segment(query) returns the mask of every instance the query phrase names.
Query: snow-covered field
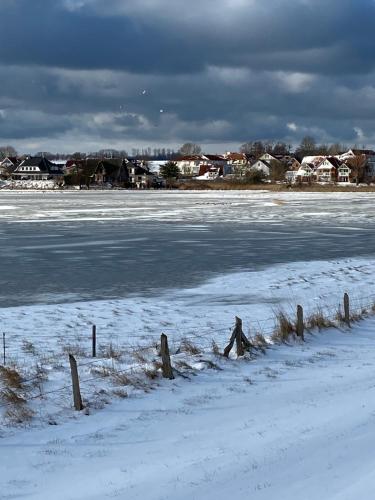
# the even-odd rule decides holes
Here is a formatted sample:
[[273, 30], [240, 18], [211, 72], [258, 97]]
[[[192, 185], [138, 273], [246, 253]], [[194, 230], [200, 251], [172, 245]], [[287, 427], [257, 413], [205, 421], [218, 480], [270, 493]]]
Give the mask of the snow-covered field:
[[[196, 288], [165, 293], [160, 299], [135, 297], [127, 299], [1, 309], [1, 323], [7, 334], [7, 364], [16, 366], [26, 380], [22, 391], [35, 415], [30, 423], [14, 425], [14, 414], [3, 419], [0, 444], [7, 452], [0, 461], [0, 498], [71, 499], [131, 498], [164, 499], [248, 497], [271, 499], [282, 492], [282, 498], [314, 499], [325, 492], [324, 498], [355, 499], [371, 480], [372, 429], [375, 409], [369, 400], [373, 391], [375, 320], [370, 318], [348, 330], [331, 330], [307, 336], [306, 345], [275, 346], [253, 359], [223, 361], [212, 353], [212, 339], [222, 350], [229, 338], [235, 314], [243, 318], [245, 334], [252, 335], [261, 331], [266, 337], [272, 332], [274, 311], [280, 306], [293, 315], [296, 302], [304, 303], [306, 314], [321, 306], [328, 315], [334, 315], [345, 291], [350, 291], [353, 309], [372, 303], [375, 295], [372, 273], [374, 261], [348, 259], [344, 261], [302, 263], [276, 266], [261, 272], [239, 273], [219, 278]], [[153, 363], [159, 359], [155, 346], [162, 331], [168, 335], [177, 379], [163, 382]], [[76, 354], [81, 380], [81, 388], [86, 410], [79, 414], [73, 412], [68, 357], [68, 351]], [[97, 360], [91, 359], [91, 326], [97, 324], [99, 349]], [[177, 351], [184, 338], [202, 351], [197, 354]], [[360, 455], [366, 464], [364, 468], [357, 465]], [[346, 453], [349, 448], [354, 455], [349, 461]]]
[[[303, 304], [307, 315], [320, 308], [332, 318], [347, 291], [355, 311], [375, 303], [374, 256], [371, 247], [360, 258], [352, 255], [331, 259], [321, 253], [314, 259], [275, 263], [222, 273], [187, 286], [164, 288], [150, 294], [136, 293], [109, 299], [27, 305], [0, 308], [1, 331], [6, 333], [6, 364], [17, 368], [24, 380], [17, 393], [23, 395], [33, 416], [30, 422], [19, 424], [8, 400], [1, 403], [0, 446], [5, 451], [0, 457], [0, 498], [42, 499], [177, 499], [276, 498], [314, 500], [318, 498], [344, 500], [372, 498], [373, 474], [374, 378], [375, 318], [369, 317], [349, 330], [344, 328], [309, 333], [304, 344], [274, 346], [257, 356], [226, 360], [213, 354], [212, 341], [222, 350], [230, 337], [235, 315], [242, 318], [246, 335], [261, 333], [268, 338], [273, 331], [275, 312], [281, 308], [294, 317], [296, 305]], [[142, 217], [180, 226], [193, 224], [205, 231], [204, 216], [196, 208], [208, 203], [206, 223], [221, 224], [223, 219], [246, 226], [268, 217], [270, 232], [298, 217], [302, 218], [315, 213], [328, 235], [332, 224], [345, 224], [359, 242], [360, 231], [373, 233], [366, 219], [373, 211], [372, 197], [348, 196], [353, 208], [341, 196], [293, 198], [287, 193], [281, 201], [266, 193], [235, 196], [230, 194], [226, 204], [222, 194], [182, 194], [180, 207], [176, 202], [178, 194], [147, 197], [142, 211], [137, 198], [127, 203], [117, 194], [108, 201], [117, 205], [119, 221]], [[39, 223], [84, 224], [86, 219], [113, 217], [104, 205], [105, 195], [84, 194], [85, 203], [72, 196], [69, 211], [61, 195], [50, 195], [39, 203], [30, 192], [23, 198], [4, 198], [0, 203], [0, 213], [5, 225]], [[172, 382], [161, 379], [157, 346], [161, 333], [167, 333], [177, 378]], [[68, 357], [69, 351], [77, 356], [85, 411], [73, 412]], [[91, 325], [97, 325], [98, 358], [91, 359]], [[305, 240], [296, 240], [302, 253], [308, 254]], [[4, 224], [2, 238], [9, 237]], [[341, 241], [353, 244], [347, 235]]]
[[77, 419], [63, 425], [20, 431], [15, 436], [1, 439], [0, 481], [1, 498], [16, 498], [69, 500], [78, 499], [100, 500], [106, 498], [165, 500], [206, 499], [219, 500], [252, 498], [268, 500], [276, 498], [314, 500], [318, 498], [341, 500], [371, 499], [375, 482], [374, 439], [375, 412], [374, 355], [375, 319], [369, 319], [349, 331], [333, 330], [307, 337], [307, 343], [300, 346], [274, 348], [252, 362], [245, 360], [216, 361], [220, 370], [206, 370], [196, 377], [160, 382], [158, 388], [150, 394], [117, 402], [90, 416], [80, 415]]

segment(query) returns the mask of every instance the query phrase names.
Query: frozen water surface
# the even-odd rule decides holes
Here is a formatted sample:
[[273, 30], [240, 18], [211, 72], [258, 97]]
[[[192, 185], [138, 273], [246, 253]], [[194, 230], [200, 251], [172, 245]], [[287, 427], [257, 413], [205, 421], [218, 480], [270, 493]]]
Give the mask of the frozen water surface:
[[143, 295], [152, 296], [160, 295], [165, 289], [182, 289], [199, 286], [211, 278], [240, 271], [259, 271], [278, 264], [368, 256], [374, 256], [375, 240], [375, 198], [373, 194], [357, 193], [314, 193], [224, 192], [131, 192], [127, 191], [63, 192], [12, 192], [0, 191], [0, 240], [2, 256], [0, 267], [0, 299], [1, 307], [80, 300], [93, 300]]

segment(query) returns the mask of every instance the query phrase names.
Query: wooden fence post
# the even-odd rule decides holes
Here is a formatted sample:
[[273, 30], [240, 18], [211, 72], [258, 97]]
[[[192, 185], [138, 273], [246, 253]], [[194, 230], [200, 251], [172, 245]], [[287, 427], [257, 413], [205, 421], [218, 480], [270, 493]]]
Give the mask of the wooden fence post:
[[96, 325], [93, 325], [92, 328], [92, 357], [96, 358]]
[[297, 308], [297, 336], [299, 336], [303, 341], [304, 339], [304, 318], [303, 307], [300, 305], [298, 305]]
[[228, 358], [229, 356], [229, 354], [234, 344], [235, 338], [236, 340], [236, 332], [237, 334], [236, 326], [235, 326], [232, 333], [229, 343], [224, 350], [223, 356]]
[[233, 347], [235, 340], [236, 342], [237, 352], [237, 356], [243, 356], [245, 352], [245, 348], [250, 349], [252, 345], [243, 332], [242, 325], [242, 321], [239, 317], [235, 317], [235, 326], [232, 333], [229, 343], [224, 350], [223, 356], [228, 358], [230, 352]]
[[344, 296], [344, 320], [346, 324], [350, 327], [350, 301], [348, 293], [345, 293]]
[[175, 378], [173, 372], [172, 366], [171, 363], [167, 337], [164, 333], [161, 336], [161, 348], [162, 368], [162, 372], [163, 378], [166, 378], [171, 380]]
[[6, 363], [6, 335], [4, 331], [3, 333], [3, 364], [5, 367]]
[[79, 380], [77, 365], [76, 361], [73, 355], [69, 354], [69, 359], [71, 371], [72, 382], [73, 394], [74, 406], [76, 411], [80, 411], [83, 410], [83, 407], [81, 395], [80, 391]]
[[236, 322], [235, 330], [236, 332], [236, 343], [237, 357], [245, 355], [244, 354], [244, 349], [242, 341], [242, 333], [243, 335], [242, 328], [242, 319], [236, 316], [235, 320]]

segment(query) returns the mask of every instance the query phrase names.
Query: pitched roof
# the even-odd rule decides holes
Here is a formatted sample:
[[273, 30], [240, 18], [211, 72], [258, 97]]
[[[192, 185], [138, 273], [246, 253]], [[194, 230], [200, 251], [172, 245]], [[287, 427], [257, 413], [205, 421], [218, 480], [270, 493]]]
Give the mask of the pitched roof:
[[231, 160], [246, 160], [246, 155], [242, 153], [234, 152], [228, 152], [227, 154], [226, 152], [225, 158]]
[[16, 157], [8, 157], [10, 156], [6, 157], [1, 161], [0, 160], [0, 165], [7, 164], [12, 163], [13, 165], [17, 165], [19, 163]]
[[322, 158], [321, 162], [317, 165], [317, 169], [323, 168], [327, 168], [328, 167], [324, 167], [323, 164], [326, 160], [327, 161], [331, 164], [332, 167], [337, 168], [343, 163], [337, 158], [332, 156], [333, 157], [326, 157]]
[[43, 157], [27, 157], [19, 166], [19, 168], [22, 169], [25, 167], [37, 167], [39, 168], [41, 172], [44, 172], [48, 173], [55, 165], [47, 159]]
[[202, 157], [201, 155], [185, 155], [187, 156], [182, 156], [177, 159], [176, 161], [199, 161], [203, 158]]
[[131, 163], [130, 166], [128, 163], [128, 168], [134, 168], [134, 174], [132, 175], [140, 175], [138, 176], [147, 175], [152, 175], [152, 173], [146, 168], [139, 165], [136, 165]]
[[91, 177], [95, 174], [98, 164], [100, 160], [96, 159], [85, 159], [83, 163], [81, 168], [83, 174], [89, 177]]
[[124, 163], [122, 159], [106, 159], [98, 162], [97, 167], [97, 168], [101, 166], [105, 169], [107, 175], [113, 175], [113, 173], [118, 173], [123, 165], [124, 165]]
[[212, 161], [223, 161], [225, 160], [224, 157], [217, 155], [209, 154], [205, 154], [204, 157]]
[[256, 164], [261, 163], [270, 169], [272, 169], [272, 165], [266, 160], [258, 159], [252, 166], [253, 168]]
[[320, 164], [325, 158], [325, 156], [319, 155], [315, 155], [313, 156], [307, 156], [303, 157], [302, 162], [300, 163], [304, 164], [306, 163], [315, 165], [315, 166]]
[[341, 161], [337, 158], [333, 156], [329, 157], [326, 159], [329, 160], [332, 165], [337, 168], [342, 164], [342, 161]]
[[375, 151], [367, 149], [351, 149], [351, 150], [355, 155], [359, 155], [363, 154], [368, 155], [375, 155]]

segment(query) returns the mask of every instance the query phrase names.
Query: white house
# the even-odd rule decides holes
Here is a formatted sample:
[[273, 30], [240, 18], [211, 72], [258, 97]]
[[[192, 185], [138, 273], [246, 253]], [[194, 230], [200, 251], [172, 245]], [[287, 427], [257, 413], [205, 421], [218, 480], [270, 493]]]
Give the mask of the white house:
[[264, 176], [269, 176], [271, 171], [271, 166], [267, 161], [259, 159], [258, 161], [251, 165], [251, 170], [256, 170], [261, 171], [266, 175]]
[[296, 182], [309, 182], [312, 180], [313, 176], [313, 170], [309, 165], [305, 164], [300, 166], [298, 170], [296, 172]]
[[51, 162], [43, 157], [28, 157], [17, 166], [12, 175], [13, 179], [26, 180], [42, 180], [63, 178], [63, 173], [60, 167]]
[[177, 160], [176, 163], [182, 175], [191, 176], [198, 176], [200, 172], [200, 166], [202, 163], [202, 157], [199, 155], [194, 155], [190, 156], [185, 156]]
[[134, 188], [139, 189], [145, 189], [150, 187], [156, 182], [157, 176], [152, 172], [151, 172], [146, 168], [137, 164], [131, 163], [133, 162], [128, 162], [127, 165], [130, 185]]
[[270, 163], [272, 161], [279, 161], [276, 157], [268, 153], [264, 153], [259, 159], [259, 160], [264, 161]]
[[236, 176], [241, 177], [245, 175], [248, 170], [250, 166], [249, 160], [245, 153], [230, 152], [224, 153], [224, 157], [227, 163], [224, 169], [224, 175], [230, 174], [234, 174]]
[[214, 180], [220, 177], [220, 167], [210, 166], [208, 169], [205, 173], [195, 178], [198, 180]]
[[313, 178], [314, 172], [310, 165], [306, 164], [302, 165], [298, 168], [299, 169], [289, 170], [286, 172], [285, 177], [287, 181], [288, 182], [292, 184], [299, 183], [304, 183], [311, 182]]
[[335, 182], [337, 179], [337, 169], [341, 166], [341, 162], [337, 158], [333, 157], [328, 157], [323, 159], [317, 167], [315, 171], [315, 177], [318, 182]]
[[219, 168], [220, 170], [220, 175], [226, 176], [227, 175], [232, 173], [232, 166], [227, 164], [229, 163], [228, 162], [224, 155], [219, 155], [206, 154], [202, 155], [202, 164], [214, 167], [215, 169]]
[[343, 163], [338, 169], [337, 173], [338, 177], [338, 182], [348, 183], [350, 182], [350, 178], [351, 170], [347, 164], [345, 163]]
[[227, 152], [223, 155], [228, 165], [238, 166], [243, 167], [247, 165], [248, 161], [247, 156], [243, 153], [231, 152]]

